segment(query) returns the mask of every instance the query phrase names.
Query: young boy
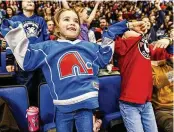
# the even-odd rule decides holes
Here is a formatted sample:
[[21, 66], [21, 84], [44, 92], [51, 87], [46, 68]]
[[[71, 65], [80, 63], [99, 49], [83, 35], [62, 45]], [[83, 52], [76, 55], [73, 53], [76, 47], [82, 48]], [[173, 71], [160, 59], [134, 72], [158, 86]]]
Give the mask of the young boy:
[[[14, 16], [9, 20], [12, 20], [14, 22], [19, 21], [21, 22], [25, 31], [25, 33], [28, 39], [30, 44], [34, 44], [48, 40], [49, 40], [49, 35], [46, 23], [44, 19], [42, 17], [38, 16], [34, 13], [35, 7], [34, 1], [32, 0], [23, 0], [21, 1], [22, 9], [22, 13], [17, 14], [19, 15]], [[15, 79], [17, 84], [20, 85], [26, 85], [28, 90], [30, 103], [32, 105], [37, 105], [38, 87], [38, 86], [42, 79], [42, 75], [40, 70], [34, 71], [24, 71], [17, 65], [13, 54], [12, 53], [11, 49], [7, 45], [6, 51], [7, 55], [6, 56], [6, 68], [8, 72], [15, 72]], [[16, 68], [15, 66], [16, 64]]]
[[[125, 125], [128, 132], [158, 132], [157, 127], [153, 110], [151, 102], [150, 103], [152, 92], [152, 85], [153, 87], [152, 78], [152, 74], [151, 63], [150, 59], [153, 59], [154, 56], [159, 56], [159, 60], [161, 58], [169, 58], [172, 56], [168, 54], [163, 50], [154, 50], [154, 46], [153, 45], [149, 45], [146, 39], [140, 34], [133, 31], [127, 31], [123, 36], [122, 38], [117, 38], [115, 42], [115, 51], [118, 55], [118, 62], [122, 79], [121, 86], [120, 105], [120, 109], [123, 119]], [[169, 44], [169, 40], [166, 39], [158, 41], [160, 42], [162, 41], [165, 46]], [[130, 37], [130, 35], [134, 36], [136, 37]]]

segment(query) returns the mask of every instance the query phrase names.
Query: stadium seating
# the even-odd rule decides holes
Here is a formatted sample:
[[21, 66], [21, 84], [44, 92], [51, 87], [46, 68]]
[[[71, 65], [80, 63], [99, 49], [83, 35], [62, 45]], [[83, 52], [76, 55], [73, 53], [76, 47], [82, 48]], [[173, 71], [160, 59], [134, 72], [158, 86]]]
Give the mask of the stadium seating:
[[108, 76], [100, 77], [99, 80], [100, 85], [99, 92], [99, 109], [101, 113], [102, 113], [104, 117], [103, 118], [103, 122], [102, 124], [103, 128], [112, 127], [117, 124], [123, 123], [122, 122], [121, 114], [119, 110], [119, 106], [120, 88], [121, 79], [120, 75], [116, 75], [114, 76]]
[[6, 52], [1, 52], [1, 58], [0, 61], [1, 61], [0, 65], [1, 63], [0, 68], [0, 74], [4, 74], [7, 73], [6, 66]]
[[50, 129], [55, 128], [54, 117], [54, 107], [52, 98], [50, 94], [48, 85], [43, 83], [43, 85], [42, 83], [39, 87], [39, 104], [40, 114], [41, 126], [41, 130], [44, 131], [44, 132], [49, 130]]
[[0, 65], [1, 63], [0, 68], [0, 77], [11, 77], [15, 74], [13, 73], [8, 73], [6, 69], [6, 52], [1, 52], [1, 53], [0, 57], [1, 55], [0, 61], [1, 61]]
[[[103, 114], [104, 115], [103, 122], [103, 127], [106, 128], [109, 126], [111, 127], [117, 124], [122, 123], [121, 115], [119, 111], [119, 106], [118, 101], [120, 93], [120, 85], [121, 77], [118, 75], [114, 76], [108, 76], [100, 77], [99, 80], [100, 84], [99, 93], [99, 100], [100, 110]], [[50, 94], [48, 85], [46, 84], [41, 84], [39, 90], [39, 98], [40, 116], [41, 122], [43, 127], [43, 131], [46, 131], [50, 129], [55, 127], [54, 118], [54, 107], [52, 99]]]
[[0, 97], [1, 97], [8, 102], [9, 106], [11, 109], [13, 115], [15, 119], [16, 120], [19, 127], [22, 132], [27, 132], [28, 130], [28, 125], [26, 115], [26, 111], [28, 108], [29, 107], [28, 94], [25, 86], [3, 86], [5, 87], [0, 87]]

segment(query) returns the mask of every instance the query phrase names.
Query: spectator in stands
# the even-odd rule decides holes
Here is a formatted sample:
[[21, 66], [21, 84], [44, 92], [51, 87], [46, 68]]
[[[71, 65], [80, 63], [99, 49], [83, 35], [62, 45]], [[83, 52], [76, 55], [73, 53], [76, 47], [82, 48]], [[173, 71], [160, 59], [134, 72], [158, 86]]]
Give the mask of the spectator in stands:
[[55, 34], [54, 36], [54, 31], [55, 25], [53, 20], [48, 20], [47, 23], [48, 29], [50, 36], [50, 40], [55, 40], [56, 38]]
[[[155, 111], [155, 113], [157, 124], [160, 130], [162, 130], [165, 132], [173, 132], [173, 105], [174, 101], [173, 96], [174, 95], [173, 88], [173, 80], [174, 82], [173, 73], [173, 64], [172, 65], [168, 65], [171, 64], [166, 62], [168, 61], [166, 60], [163, 60], [159, 61], [153, 61], [151, 62], [152, 66], [153, 80], [154, 89], [153, 92], [152, 101]], [[172, 29], [170, 33], [171, 34], [170, 37], [173, 41], [174, 37], [174, 29]], [[172, 57], [169, 61], [173, 63], [173, 59]], [[171, 45], [173, 46], [173, 44], [171, 41]]]
[[[26, 35], [29, 40], [29, 43], [34, 44], [40, 42], [45, 41], [49, 39], [49, 36], [47, 27], [46, 23], [43, 18], [38, 16], [34, 14], [35, 4], [34, 6], [34, 1], [30, 0], [25, 1], [25, 0], [22, 1], [22, 6], [23, 12], [11, 18], [12, 21], [18, 21], [22, 22], [23, 26], [23, 27], [25, 30]], [[35, 72], [26, 72], [21, 69], [17, 67], [16, 68], [17, 70], [15, 72], [15, 63], [15, 59], [9, 47], [7, 47], [6, 50], [7, 54], [6, 63], [6, 68], [8, 72], [13, 72], [17, 73], [15, 75], [17, 83], [18, 84], [25, 85], [23, 84], [27, 85], [29, 92], [29, 96], [31, 103], [31, 104], [36, 103], [37, 103], [37, 99], [36, 95], [38, 90], [37, 89], [38, 83], [40, 82], [41, 78], [40, 72], [39, 71]], [[35, 101], [31, 101], [32, 98]], [[34, 80], [33, 77], [35, 78]], [[35, 77], [33, 76], [37, 76]]]
[[97, 11], [95, 16], [90, 25], [90, 28], [94, 28], [99, 27], [99, 22], [100, 24], [99, 19], [101, 16], [101, 12], [99, 11]]
[[6, 50], [6, 43], [5, 39], [2, 39], [1, 42], [1, 52], [7, 51]]
[[9, 19], [12, 18], [15, 14], [15, 12], [12, 7], [7, 7], [6, 12], [6, 16], [4, 17]]
[[173, 22], [171, 18], [172, 18], [170, 15], [166, 15], [165, 17], [165, 21], [164, 19], [165, 23], [164, 27], [168, 29]]
[[94, 31], [95, 35], [96, 41], [99, 45], [101, 43], [102, 39], [103, 30], [108, 27], [108, 23], [106, 19], [106, 18], [103, 17], [99, 19], [100, 23], [100, 27], [96, 28], [95, 29]]
[[[174, 25], [172, 25], [169, 30], [168, 33], [172, 44], [174, 43], [174, 30], [173, 32], [174, 28]], [[172, 45], [168, 46], [167, 48], [167, 52], [171, 54], [174, 54], [174, 46]]]
[[5, 12], [6, 13], [4, 9], [1, 5], [4, 3], [2, 2], [0, 2], [1, 6], [0, 4], [0, 23], [1, 25], [2, 20], [5, 16]]
[[161, 129], [165, 132], [173, 132], [173, 94], [174, 96], [173, 89], [173, 69], [172, 67], [168, 65], [166, 61], [152, 61], [153, 78], [153, 82], [154, 86], [152, 102], [154, 106], [156, 119], [159, 129]]
[[41, 16], [39, 17], [44, 17], [44, 9], [42, 7], [38, 7], [37, 10], [37, 15]]
[[48, 30], [52, 35], [54, 32], [55, 25], [53, 20], [49, 20], [47, 22]]
[[[120, 72], [122, 80], [121, 84], [120, 107], [121, 115], [122, 115], [124, 123], [128, 132], [144, 132], [142, 131], [149, 132], [158, 132], [154, 114], [151, 102], [149, 101], [151, 100], [152, 88], [153, 83], [152, 82], [152, 73], [151, 64], [149, 60], [150, 58], [154, 60], [154, 57], [158, 55], [160, 59], [164, 57], [165, 58], [169, 58], [172, 56], [168, 54], [167, 54], [165, 50], [164, 49], [160, 49], [158, 48], [155, 50], [156, 47], [163, 47], [161, 48], [167, 47], [170, 41], [167, 39], [159, 40], [157, 41], [155, 46], [151, 45], [150, 45], [148, 49], [148, 42], [144, 36], [133, 31], [127, 31], [123, 36], [122, 38], [120, 37], [116, 39], [115, 44], [115, 51], [118, 55], [118, 62], [120, 70]], [[136, 36], [134, 37], [129, 37], [131, 36]], [[141, 68], [139, 67], [142, 66]]]
[[15, 13], [18, 12], [17, 2], [19, 1], [11, 0], [10, 0], [7, 5], [9, 6], [7, 7], [11, 7]]
[[[148, 33], [146, 35], [147, 39], [149, 43], [149, 44], [153, 42], [153, 41], [157, 41], [158, 39], [157, 40], [157, 35], [156, 33], [158, 29], [159, 29], [162, 24], [164, 24], [164, 13], [161, 9], [160, 5], [160, 1], [159, 0], [155, 0], [155, 7], [157, 8], [159, 15], [159, 17], [157, 19], [155, 24], [151, 23], [149, 19], [149, 16], [144, 17], [142, 20], [146, 23], [148, 24]], [[152, 16], [153, 18], [154, 20], [154, 16]]]
[[159, 29], [158, 29], [156, 33], [157, 37], [158, 40], [164, 38], [166, 34], [166, 29], [164, 25], [165, 24], [162, 24]]
[[46, 21], [53, 20], [53, 16], [52, 7], [46, 7], [44, 10], [44, 18]]

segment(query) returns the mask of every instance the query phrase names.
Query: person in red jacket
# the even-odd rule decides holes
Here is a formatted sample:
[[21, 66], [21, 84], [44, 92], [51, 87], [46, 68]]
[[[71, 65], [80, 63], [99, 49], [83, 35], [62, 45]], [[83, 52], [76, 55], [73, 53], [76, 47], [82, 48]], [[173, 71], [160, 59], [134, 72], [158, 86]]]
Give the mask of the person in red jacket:
[[152, 88], [153, 84], [152, 79], [152, 74], [151, 63], [150, 59], [156, 58], [161, 59], [166, 58], [170, 58], [171, 56], [172, 55], [168, 54], [164, 48], [157, 48], [160, 47], [165, 47], [171, 42], [167, 39], [160, 40], [156, 42], [156, 46], [152, 45], [149, 45], [147, 40], [140, 34], [133, 31], [126, 31], [122, 38], [118, 37], [115, 42], [115, 51], [118, 55], [118, 63], [122, 80], [121, 85], [120, 104], [120, 108], [121, 114], [123, 118], [124, 123], [128, 132], [158, 132], [157, 127], [153, 110], [151, 102]]

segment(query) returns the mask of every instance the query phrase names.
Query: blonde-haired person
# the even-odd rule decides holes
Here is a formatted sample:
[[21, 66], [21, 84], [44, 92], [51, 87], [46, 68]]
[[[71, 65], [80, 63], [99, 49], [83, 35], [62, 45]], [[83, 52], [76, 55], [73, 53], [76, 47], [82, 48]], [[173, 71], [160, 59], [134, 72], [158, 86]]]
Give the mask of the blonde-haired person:
[[[121, 34], [128, 29], [126, 23], [119, 23], [114, 25], [117, 30], [112, 30], [115, 31], [110, 34], [106, 32], [105, 34], [106, 36], [102, 47], [96, 44], [90, 42], [76, 39], [80, 32], [80, 20], [77, 13], [72, 9], [62, 9], [54, 15], [58, 40], [52, 41], [52, 40], [39, 43], [34, 45], [30, 44], [24, 32], [22, 25], [17, 22], [13, 22], [9, 20], [4, 20], [1, 29], [2, 33], [10, 47], [17, 61], [22, 69], [26, 71], [31, 71], [41, 67], [47, 82], [50, 88], [50, 92], [53, 99], [53, 102], [56, 108], [56, 131], [61, 132], [73, 132], [73, 122], [75, 122], [75, 125], [78, 132], [93, 132], [93, 110], [99, 107], [98, 100], [98, 93], [99, 85], [98, 78], [97, 74], [100, 67], [105, 67], [109, 62], [112, 55], [111, 43], [107, 40], [112, 40], [115, 35]], [[116, 34], [112, 37], [111, 34]]]

